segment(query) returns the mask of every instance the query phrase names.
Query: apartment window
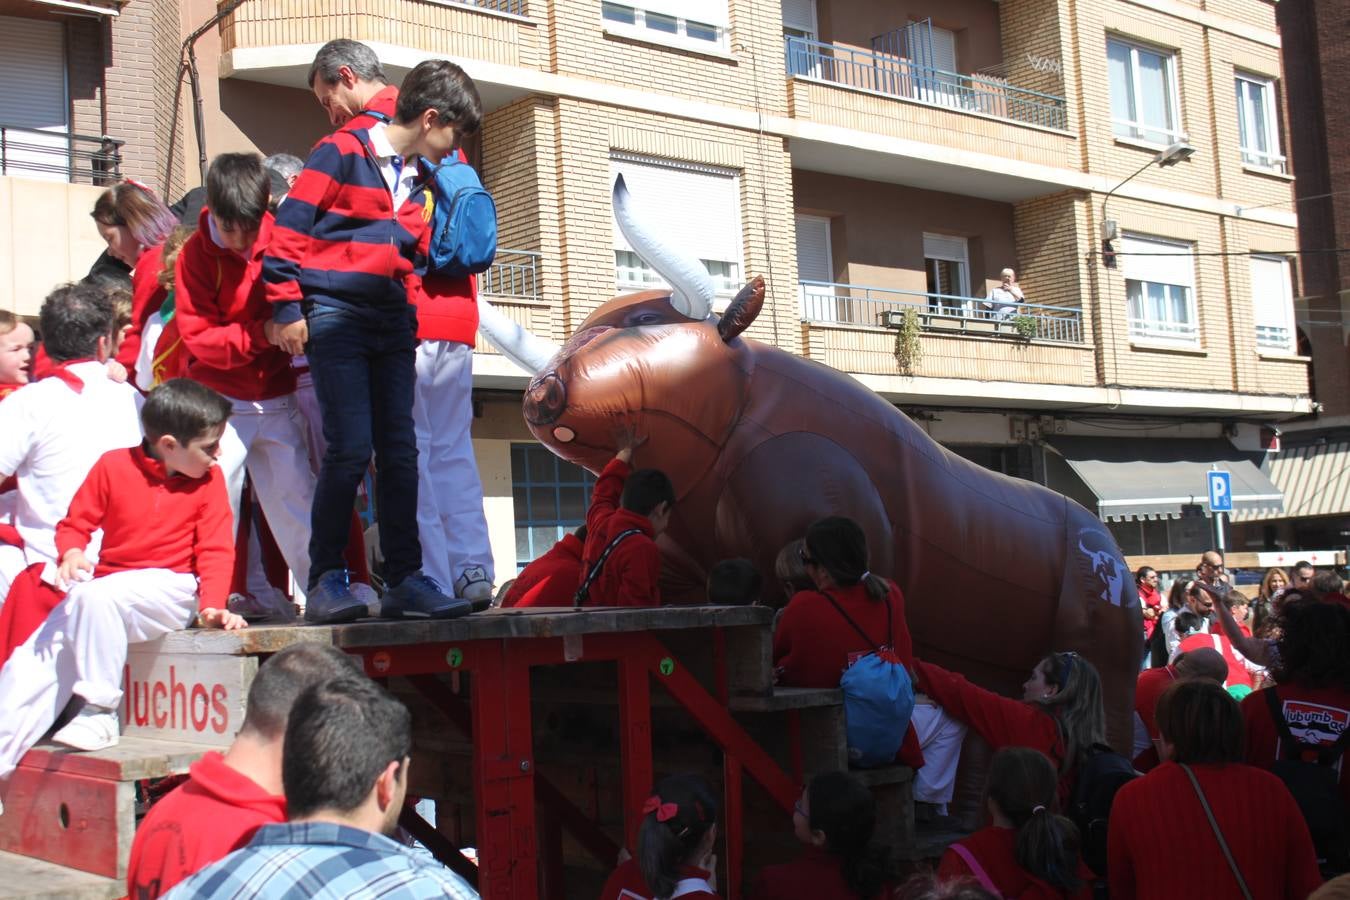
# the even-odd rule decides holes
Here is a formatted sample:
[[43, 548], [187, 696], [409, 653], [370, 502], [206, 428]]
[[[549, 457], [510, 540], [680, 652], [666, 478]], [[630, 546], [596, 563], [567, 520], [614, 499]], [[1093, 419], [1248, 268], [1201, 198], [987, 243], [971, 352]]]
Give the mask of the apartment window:
[[1278, 122], [1275, 106], [1275, 85], [1272, 80], [1258, 76], [1238, 73], [1235, 78], [1235, 85], [1239, 126], [1241, 159], [1244, 164], [1281, 172], [1285, 172], [1285, 159], [1280, 153]]
[[1295, 351], [1295, 335], [1293, 315], [1293, 297], [1291, 264], [1287, 258], [1275, 256], [1252, 256], [1251, 261], [1251, 283], [1257, 344], [1259, 348], [1291, 353]]
[[826, 217], [806, 215], [796, 215], [795, 220], [796, 254], [799, 283], [799, 296], [802, 318], [815, 321], [837, 321], [843, 318], [832, 281], [833, 277], [830, 219]]
[[1125, 235], [1121, 242], [1122, 269], [1126, 280], [1129, 331], [1131, 338], [1188, 344], [1197, 343], [1199, 332], [1194, 293], [1193, 245], [1138, 235]]
[[1116, 39], [1109, 39], [1107, 43], [1111, 110], [1114, 134], [1120, 137], [1167, 145], [1182, 139], [1176, 83], [1176, 61], [1174, 53], [1150, 48]]
[[15, 129], [8, 132], [4, 157], [6, 173], [32, 179], [67, 181], [70, 176], [68, 99], [66, 77], [65, 33], [60, 22], [0, 15], [0, 58], [4, 63], [9, 89], [0, 96], [0, 123]]
[[725, 0], [644, 0], [633, 4], [610, 2], [602, 2], [602, 17], [606, 31], [640, 39], [704, 49], [724, 47], [728, 20]]
[[782, 0], [781, 4], [784, 34], [787, 51], [787, 67], [789, 75], [799, 75], [818, 76], [820, 49], [814, 45], [818, 38], [815, 0]]
[[568, 532], [583, 524], [595, 480], [594, 476], [580, 467], [559, 458], [542, 445], [534, 443], [512, 443], [511, 448], [511, 464], [517, 567], [518, 571], [549, 549]]
[[[634, 204], [652, 231], [680, 252], [701, 260], [719, 295], [732, 296], [742, 287], [742, 251], [739, 179], [735, 172], [718, 168], [615, 153], [611, 159], [612, 178], [623, 174]], [[637, 290], [668, 287], [658, 274], [638, 257], [614, 224], [616, 287], [621, 290]]]
[[969, 296], [969, 263], [967, 238], [934, 234], [924, 234], [924, 251], [929, 305], [955, 310], [963, 309]]

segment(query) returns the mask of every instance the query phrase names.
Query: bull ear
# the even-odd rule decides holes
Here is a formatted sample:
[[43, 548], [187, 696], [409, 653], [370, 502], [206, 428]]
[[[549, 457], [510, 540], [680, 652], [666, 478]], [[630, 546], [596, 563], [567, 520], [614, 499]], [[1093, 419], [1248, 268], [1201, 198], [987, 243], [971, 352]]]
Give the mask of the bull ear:
[[718, 322], [718, 331], [725, 343], [742, 333], [755, 320], [762, 308], [765, 294], [765, 283], [762, 276], [756, 276], [736, 296]]

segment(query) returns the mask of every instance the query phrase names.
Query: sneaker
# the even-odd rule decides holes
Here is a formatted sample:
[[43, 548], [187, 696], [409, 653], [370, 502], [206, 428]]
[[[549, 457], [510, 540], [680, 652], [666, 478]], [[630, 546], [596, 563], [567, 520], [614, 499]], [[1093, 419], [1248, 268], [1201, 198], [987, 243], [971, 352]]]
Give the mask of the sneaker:
[[350, 622], [368, 615], [367, 605], [351, 590], [347, 570], [337, 569], [323, 574], [307, 598], [304, 616], [305, 621], [314, 624], [336, 624]]
[[116, 712], [111, 709], [87, 704], [69, 723], [52, 735], [52, 741], [83, 751], [93, 751], [105, 749], [117, 745], [119, 738], [119, 725]]
[[373, 617], [379, 617], [381, 609], [381, 601], [379, 595], [373, 586], [360, 582], [350, 582], [349, 589], [352, 595], [366, 605], [368, 611], [367, 615]]
[[455, 597], [470, 601], [477, 610], [482, 603], [484, 608], [491, 603], [493, 595], [493, 584], [487, 577], [485, 568], [481, 566], [471, 566], [464, 569], [462, 573], [455, 581]]
[[381, 617], [385, 618], [404, 619], [411, 618], [452, 619], [467, 615], [473, 610], [470, 601], [447, 596], [435, 581], [418, 571], [407, 577], [396, 586], [386, 592], [382, 599]]
[[271, 585], [253, 593], [231, 593], [227, 602], [228, 609], [251, 622], [292, 623], [296, 618], [295, 605], [283, 592]]

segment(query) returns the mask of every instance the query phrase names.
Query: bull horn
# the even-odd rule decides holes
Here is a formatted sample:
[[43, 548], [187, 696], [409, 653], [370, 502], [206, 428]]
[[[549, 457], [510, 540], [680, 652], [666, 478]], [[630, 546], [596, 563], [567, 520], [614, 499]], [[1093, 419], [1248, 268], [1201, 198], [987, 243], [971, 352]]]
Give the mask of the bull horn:
[[704, 320], [711, 315], [715, 290], [706, 270], [700, 261], [686, 257], [667, 245], [661, 243], [637, 221], [623, 176], [618, 175], [613, 190], [614, 214], [620, 230], [637, 255], [672, 286], [671, 302], [676, 311], [695, 320]]
[[478, 298], [479, 330], [510, 362], [533, 375], [544, 371], [561, 347], [552, 342], [539, 337], [510, 319], [497, 309], [480, 294]]

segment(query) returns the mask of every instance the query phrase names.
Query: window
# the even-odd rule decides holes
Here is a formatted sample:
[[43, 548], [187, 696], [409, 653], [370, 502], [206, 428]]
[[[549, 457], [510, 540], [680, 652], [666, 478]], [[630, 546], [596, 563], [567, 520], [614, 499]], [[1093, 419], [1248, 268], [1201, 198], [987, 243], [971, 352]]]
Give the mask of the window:
[[1287, 258], [1271, 256], [1252, 256], [1251, 261], [1251, 282], [1257, 347], [1291, 353], [1295, 351], [1295, 335], [1293, 319], [1293, 298], [1291, 264]]
[[969, 269], [967, 240], [962, 237], [932, 234], [924, 234], [924, 250], [929, 306], [956, 310], [963, 309], [969, 296]]
[[785, 41], [787, 49], [787, 67], [789, 75], [819, 76], [819, 58], [821, 50], [815, 43], [818, 39], [815, 0], [782, 0], [781, 4]]
[[1197, 343], [1199, 333], [1194, 296], [1193, 245], [1148, 237], [1125, 235], [1121, 242], [1122, 271], [1125, 276], [1130, 337], [1135, 338], [1189, 344]]
[[832, 279], [833, 273], [829, 218], [806, 215], [796, 215], [795, 220], [796, 250], [799, 285], [799, 298], [802, 318], [815, 321], [836, 321], [841, 319]]
[[1285, 172], [1285, 159], [1279, 152], [1278, 121], [1275, 110], [1275, 88], [1272, 80], [1253, 75], [1239, 73], [1235, 79], [1241, 158], [1244, 164], [1281, 172]]
[[[623, 175], [632, 197], [649, 229], [683, 253], [701, 260], [719, 295], [732, 296], [742, 287], [741, 273], [742, 252], [739, 179], [734, 172], [701, 165], [668, 161], [617, 153], [611, 159], [612, 176]], [[614, 224], [616, 287], [620, 290], [640, 290], [667, 287], [656, 272], [642, 262]]]
[[641, 39], [705, 49], [720, 49], [724, 46], [728, 23], [725, 0], [645, 0], [630, 4], [605, 1], [602, 5], [602, 18], [607, 31]]
[[1176, 67], [1174, 54], [1110, 38], [1107, 43], [1109, 78], [1113, 131], [1116, 136], [1167, 145], [1183, 139], [1179, 118], [1179, 106], [1176, 91]]
[[9, 87], [0, 98], [0, 123], [15, 129], [8, 132], [4, 155], [7, 174], [33, 179], [67, 181], [70, 176], [65, 44], [63, 25], [56, 21], [0, 16], [0, 57], [4, 62]]
[[518, 571], [549, 549], [567, 533], [584, 523], [595, 479], [589, 472], [556, 456], [540, 443], [514, 443], [511, 447], [511, 463], [517, 566]]

